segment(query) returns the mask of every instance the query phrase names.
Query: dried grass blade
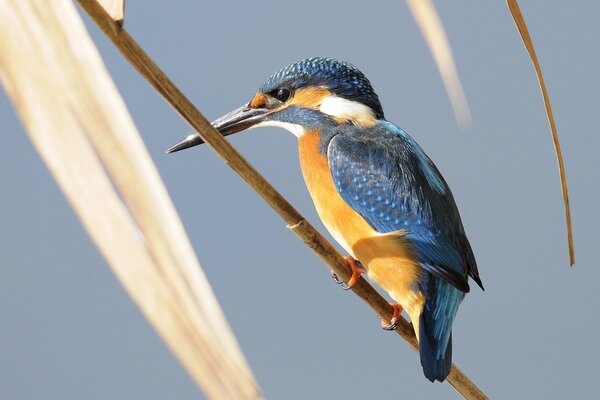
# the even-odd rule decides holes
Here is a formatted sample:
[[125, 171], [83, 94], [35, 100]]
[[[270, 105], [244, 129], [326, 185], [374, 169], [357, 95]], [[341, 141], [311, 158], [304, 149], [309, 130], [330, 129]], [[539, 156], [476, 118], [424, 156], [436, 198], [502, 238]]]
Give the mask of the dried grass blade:
[[533, 43], [519, 6], [517, 0], [507, 0], [508, 7], [533, 64], [542, 94], [545, 108], [551, 131], [559, 172], [564, 205], [567, 231], [569, 258], [570, 265], [573, 266], [575, 262], [575, 254], [572, 227], [569, 199], [567, 181], [563, 158], [551, 104], [547, 91], [540, 65], [535, 51]]

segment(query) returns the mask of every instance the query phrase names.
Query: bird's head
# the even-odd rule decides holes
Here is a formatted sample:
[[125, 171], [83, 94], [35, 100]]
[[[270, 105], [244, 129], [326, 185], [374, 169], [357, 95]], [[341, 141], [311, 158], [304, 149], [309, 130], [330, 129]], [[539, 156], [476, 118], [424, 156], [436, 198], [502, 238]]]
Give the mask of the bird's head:
[[[299, 136], [308, 131], [326, 126], [346, 124], [353, 124], [359, 126], [371, 126], [384, 117], [384, 113], [378, 98], [369, 81], [362, 72], [349, 63], [329, 58], [309, 58], [287, 66], [266, 80], [248, 103], [211, 123], [221, 134], [228, 135], [258, 126], [280, 126]], [[192, 134], [169, 149], [169, 153], [185, 149], [203, 143], [197, 134]]]

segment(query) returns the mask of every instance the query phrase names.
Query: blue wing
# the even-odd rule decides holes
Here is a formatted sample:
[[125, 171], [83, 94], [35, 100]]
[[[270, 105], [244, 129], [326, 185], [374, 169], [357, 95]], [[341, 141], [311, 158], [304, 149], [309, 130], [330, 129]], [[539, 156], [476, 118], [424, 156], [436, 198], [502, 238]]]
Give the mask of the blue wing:
[[375, 229], [382, 233], [404, 230], [415, 251], [417, 259], [425, 270], [449, 283], [464, 292], [469, 292], [468, 274], [481, 286], [474, 256], [463, 229], [459, 214], [450, 189], [435, 166], [411, 137], [399, 128], [387, 121], [381, 121], [370, 129], [348, 127], [330, 141], [327, 149], [330, 168], [335, 185], [341, 197]]
[[413, 247], [417, 260], [426, 272], [421, 277], [417, 287], [427, 296], [419, 321], [419, 342], [421, 362], [425, 376], [432, 381], [445, 379], [451, 369], [451, 329], [459, 304], [469, 290], [468, 279], [469, 275], [482, 287], [473, 253], [466, 237], [452, 193], [436, 167], [409, 135], [388, 121], [380, 121], [373, 127], [368, 129], [345, 126], [330, 141], [327, 148], [330, 170], [336, 187], [341, 197], [376, 230], [385, 233], [403, 230]]

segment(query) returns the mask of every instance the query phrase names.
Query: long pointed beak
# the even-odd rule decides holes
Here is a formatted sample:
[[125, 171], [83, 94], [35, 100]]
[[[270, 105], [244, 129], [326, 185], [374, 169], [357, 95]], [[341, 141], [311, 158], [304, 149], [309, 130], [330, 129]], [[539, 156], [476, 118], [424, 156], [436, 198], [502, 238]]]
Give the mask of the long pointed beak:
[[[212, 122], [212, 126], [220, 132], [224, 137], [247, 129], [259, 123], [269, 114], [269, 110], [264, 108], [251, 108], [247, 104], [223, 116]], [[193, 133], [165, 151], [171, 153], [186, 149], [204, 143], [204, 142], [197, 133]]]

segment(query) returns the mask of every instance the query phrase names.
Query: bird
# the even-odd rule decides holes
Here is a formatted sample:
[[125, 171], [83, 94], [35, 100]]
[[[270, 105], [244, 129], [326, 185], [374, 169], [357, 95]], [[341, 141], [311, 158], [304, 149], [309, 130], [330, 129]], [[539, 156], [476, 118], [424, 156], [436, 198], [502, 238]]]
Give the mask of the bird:
[[[452, 326], [459, 306], [469, 289], [469, 277], [483, 290], [474, 254], [464, 229], [452, 192], [436, 166], [409, 134], [385, 118], [383, 108], [370, 82], [360, 70], [350, 63], [332, 58], [314, 57], [295, 62], [270, 76], [259, 88], [249, 102], [211, 123], [224, 136], [252, 128], [270, 126], [283, 128], [298, 137], [299, 160], [303, 177], [318, 214], [327, 230], [349, 255], [346, 259], [353, 273], [347, 287], [353, 286], [361, 274], [365, 274], [393, 298], [394, 315], [390, 324], [382, 327], [395, 330], [402, 309], [409, 315], [419, 345], [420, 362], [425, 376], [430, 382], [446, 380], [452, 366]], [[193, 133], [166, 151], [171, 153], [204, 143], [197, 134]]]

